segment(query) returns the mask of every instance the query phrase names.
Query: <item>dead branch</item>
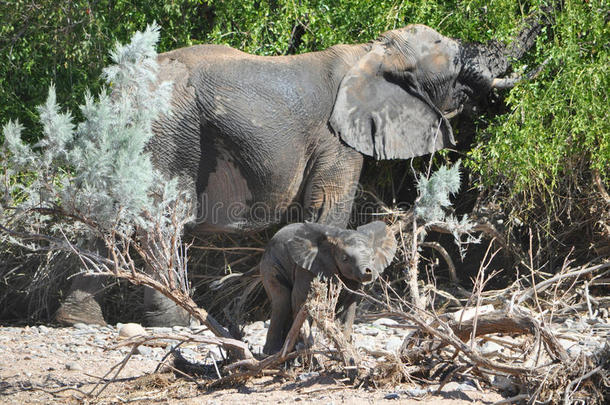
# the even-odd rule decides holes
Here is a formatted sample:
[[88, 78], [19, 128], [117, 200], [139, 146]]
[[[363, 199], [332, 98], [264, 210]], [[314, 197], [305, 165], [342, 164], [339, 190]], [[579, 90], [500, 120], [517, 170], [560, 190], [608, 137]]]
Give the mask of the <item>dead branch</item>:
[[230, 372], [239, 368], [245, 368], [247, 371], [232, 374], [215, 381], [211, 386], [212, 387], [238, 383], [260, 374], [263, 370], [273, 368], [285, 361], [292, 359], [303, 353], [303, 351], [292, 352], [298, 338], [301, 327], [307, 317], [307, 312], [304, 305], [297, 314], [289, 331], [283, 346], [279, 352], [260, 361], [253, 358], [241, 360], [224, 367], [225, 370]]
[[[506, 311], [496, 311], [480, 315], [476, 318], [474, 318], [464, 321], [448, 321], [447, 325], [457, 337], [463, 341], [469, 341], [474, 331], [474, 337], [488, 334], [505, 333], [514, 333], [535, 335], [540, 334], [554, 358], [565, 363], [569, 361], [568, 355], [551, 332], [541, 326], [536, 320], [529, 316], [524, 314], [507, 313]], [[476, 331], [475, 328], [475, 319], [476, 319]]]
[[593, 181], [606, 204], [610, 204], [610, 196], [603, 183], [601, 179], [601, 174], [600, 176], [599, 170], [595, 169], [592, 174], [593, 176]]
[[529, 298], [536, 293], [542, 292], [547, 288], [553, 285], [557, 282], [563, 279], [570, 277], [577, 277], [581, 275], [591, 273], [603, 269], [610, 267], [610, 262], [606, 262], [601, 264], [570, 272], [562, 274], [559, 274], [540, 283], [534, 286], [529, 288], [521, 293], [515, 301], [516, 304], [519, 304]]
[[[387, 304], [370, 296], [357, 291], [350, 290], [352, 293], [357, 294], [382, 306], [385, 307], [390, 316], [395, 316], [415, 324], [419, 329], [427, 334], [436, 338], [440, 341], [437, 348], [449, 345], [462, 352], [471, 362], [480, 367], [512, 375], [529, 375], [536, 374], [536, 368], [511, 366], [494, 362], [482, 356], [476, 349], [472, 349], [461, 339], [455, 334], [453, 329], [448, 323], [443, 321], [435, 315], [417, 308], [415, 313], [408, 313], [401, 311], [396, 311]], [[563, 348], [559, 349], [558, 345], [554, 337], [548, 339], [548, 348], [554, 350], [554, 354], [562, 361], [568, 362], [568, 357]], [[429, 323], [425, 319], [435, 319], [435, 323]], [[466, 336], [472, 332], [472, 327], [466, 331]], [[481, 323], [481, 317], [477, 320]], [[479, 325], [482, 330], [484, 328]]]
[[[116, 379], [131, 357], [131, 356], [135, 354], [138, 346], [134, 346], [128, 354], [117, 364], [112, 367], [100, 380], [87, 394], [87, 396], [93, 396], [93, 394], [102, 382], [105, 381], [105, 383], [100, 389], [94, 396], [99, 396], [112, 382], [116, 381]], [[113, 377], [109, 379], [106, 378], [112, 373], [115, 368], [118, 368]]]
[[[357, 367], [360, 363], [360, 357], [357, 352], [348, 341], [344, 334], [337, 325], [335, 321], [335, 309], [341, 288], [341, 285], [331, 281], [328, 285], [320, 280], [314, 280], [311, 285], [311, 291], [305, 306], [308, 313], [315, 322], [318, 327], [335, 345], [341, 356], [343, 362], [346, 367]], [[326, 299], [329, 295], [330, 299]]]
[[572, 388], [576, 385], [581, 383], [584, 380], [598, 373], [604, 369], [603, 365], [600, 365], [587, 373], [570, 382], [567, 386], [565, 390], [564, 397], [564, 405], [570, 405], [570, 396], [572, 392]]
[[458, 284], [459, 280], [455, 267], [455, 266], [449, 254], [441, 244], [437, 242], [421, 242], [419, 245], [422, 247], [426, 247], [431, 248], [439, 252], [447, 264], [449, 271], [451, 281]]
[[158, 334], [160, 335], [140, 335], [129, 338], [116, 344], [107, 350], [113, 350], [125, 346], [130, 346], [132, 345], [136, 347], [148, 343], [154, 343], [154, 341], [163, 340], [175, 340], [180, 341], [183, 343], [190, 343], [213, 344], [225, 348], [229, 348], [242, 351], [248, 350], [246, 343], [236, 339], [228, 338], [194, 335]]
[[227, 352], [232, 353], [239, 359], [253, 359], [254, 357], [245, 343], [234, 339], [227, 329], [215, 320], [206, 310], [201, 308], [193, 301], [191, 297], [178, 290], [170, 290], [166, 285], [161, 283], [142, 273], [128, 273], [122, 272], [120, 273], [109, 273], [106, 275], [112, 275], [116, 277], [128, 279], [131, 282], [138, 285], [144, 285], [155, 289], [178, 304], [196, 319], [209, 328], [218, 337], [218, 341], [213, 343], [221, 345], [227, 349]]

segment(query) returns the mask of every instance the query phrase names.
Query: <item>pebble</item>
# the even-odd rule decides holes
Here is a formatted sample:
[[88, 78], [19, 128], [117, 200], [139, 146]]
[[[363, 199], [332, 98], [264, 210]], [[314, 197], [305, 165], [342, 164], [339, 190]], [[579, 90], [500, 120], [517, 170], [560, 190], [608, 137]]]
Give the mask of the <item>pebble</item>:
[[65, 364], [66, 369], [73, 371], [83, 371], [83, 369], [81, 365], [79, 363], [75, 362], [69, 362]]

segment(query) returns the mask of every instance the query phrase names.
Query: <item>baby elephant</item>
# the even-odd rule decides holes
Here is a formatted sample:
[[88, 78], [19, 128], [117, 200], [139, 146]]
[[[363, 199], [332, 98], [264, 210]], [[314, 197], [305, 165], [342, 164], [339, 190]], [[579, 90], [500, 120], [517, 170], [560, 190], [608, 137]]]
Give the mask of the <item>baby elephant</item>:
[[[396, 241], [389, 227], [379, 220], [352, 230], [313, 223], [299, 223], [286, 226], [276, 233], [267, 246], [260, 265], [260, 270], [264, 287], [271, 302], [272, 312], [269, 330], [263, 352], [272, 355], [280, 350], [294, 319], [307, 297], [311, 283], [318, 274], [329, 278], [337, 274], [352, 290], [374, 281], [393, 259], [396, 249]], [[345, 334], [350, 335], [358, 297], [352, 294], [347, 300], [350, 305], [343, 304], [344, 308], [348, 307], [345, 319]]]

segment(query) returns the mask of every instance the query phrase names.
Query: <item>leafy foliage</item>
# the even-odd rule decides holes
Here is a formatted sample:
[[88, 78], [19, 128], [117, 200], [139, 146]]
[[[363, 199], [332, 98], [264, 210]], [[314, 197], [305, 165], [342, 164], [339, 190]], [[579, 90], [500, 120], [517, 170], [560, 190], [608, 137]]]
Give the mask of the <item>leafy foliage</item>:
[[609, 64], [609, 48], [610, 30], [607, 20], [609, 11], [607, 2], [603, 0], [593, 0], [588, 2], [566, 1], [562, 10], [553, 13], [554, 24], [543, 32], [538, 41], [536, 54], [531, 62], [538, 64], [550, 57], [549, 63], [535, 80], [524, 82], [511, 91], [506, 100], [511, 110], [509, 114], [499, 116], [471, 153], [469, 162], [471, 167], [481, 174], [483, 181], [487, 184], [502, 182], [507, 183], [513, 194], [525, 192], [529, 198], [552, 196], [567, 185], [566, 178], [579, 183], [583, 167], [598, 170], [607, 183], [610, 177], [610, 124], [607, 118], [607, 94], [610, 87]]
[[[27, 211], [31, 215], [38, 213], [50, 213], [63, 215], [76, 220], [77, 225], [96, 228], [99, 232], [128, 234], [135, 223], [145, 229], [153, 224], [162, 223], [169, 204], [176, 203], [180, 196], [175, 188], [175, 183], [164, 178], [153, 168], [148, 155], [144, 153], [145, 145], [152, 135], [152, 122], [161, 114], [169, 114], [172, 84], [167, 82], [157, 84], [157, 67], [155, 46], [159, 38], [159, 27], [153, 24], [142, 33], [136, 32], [130, 44], [123, 46], [117, 43], [111, 55], [114, 64], [104, 70], [104, 77], [110, 88], [110, 93], [103, 88], [97, 101], [88, 93], [81, 111], [84, 121], [75, 126], [71, 113], [61, 113], [57, 102], [55, 88], [51, 85], [46, 103], [38, 108], [43, 129], [43, 138], [32, 147], [21, 141], [22, 125], [11, 120], [3, 128], [7, 156], [1, 159], [9, 176], [24, 172], [32, 173], [32, 180], [26, 184], [16, 183], [6, 194], [21, 196], [12, 205], [20, 211]], [[156, 193], [157, 199], [150, 196]]]
[[[14, 0], [0, 2], [0, 55], [5, 63], [0, 66], [0, 124], [17, 117], [23, 127], [20, 134], [31, 145], [38, 140], [44, 124], [38, 120], [37, 106], [44, 102], [44, 94], [51, 83], [55, 83], [57, 103], [67, 106], [79, 120], [83, 117], [78, 105], [87, 103], [83, 96], [87, 87], [96, 93], [104, 83], [98, 79], [102, 67], [109, 62], [108, 51], [116, 40], [123, 42], [135, 31], [156, 20], [164, 29], [159, 45], [160, 52], [198, 43], [224, 43], [252, 53], [271, 55], [315, 51], [340, 43], [367, 42], [386, 30], [412, 23], [426, 24], [449, 36], [468, 41], [498, 40], [506, 43], [518, 32], [524, 17], [551, 3], [547, 0], [468, 0], [381, 0], [377, 1], [359, 0], [163, 0], [152, 2], [137, 0], [75, 0], [70, 2]], [[564, 216], [565, 202], [589, 200], [584, 191], [592, 189], [590, 171], [598, 172], [606, 185], [610, 178], [610, 130], [607, 118], [608, 61], [608, 0], [553, 2], [552, 22], [538, 39], [536, 49], [513, 67], [522, 74], [551, 58], [536, 80], [526, 81], [505, 94], [509, 114], [480, 117], [476, 146], [464, 159], [465, 165], [486, 188], [502, 188], [501, 196], [519, 211], [539, 211], [551, 221], [552, 216]], [[565, 226], [552, 227], [550, 223], [544, 226], [547, 233], [566, 233]], [[29, 183], [32, 177], [23, 174], [10, 182]], [[582, 207], [583, 216], [589, 215], [600, 210]], [[571, 197], [578, 192], [580, 200]]]
[[442, 221], [446, 218], [446, 209], [451, 206], [450, 197], [458, 192], [460, 187], [460, 172], [459, 174], [460, 162], [449, 168], [442, 166], [428, 178], [422, 174], [419, 177], [417, 187], [419, 197], [416, 201], [415, 208], [415, 214], [427, 223]]

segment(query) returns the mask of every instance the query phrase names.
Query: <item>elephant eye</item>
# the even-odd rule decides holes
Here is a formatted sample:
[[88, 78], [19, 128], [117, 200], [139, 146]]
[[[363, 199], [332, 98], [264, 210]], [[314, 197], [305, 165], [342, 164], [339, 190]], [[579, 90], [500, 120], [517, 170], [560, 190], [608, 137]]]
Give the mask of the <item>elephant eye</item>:
[[345, 254], [342, 255], [342, 260], [343, 262], [347, 262], [348, 260], [348, 256]]

